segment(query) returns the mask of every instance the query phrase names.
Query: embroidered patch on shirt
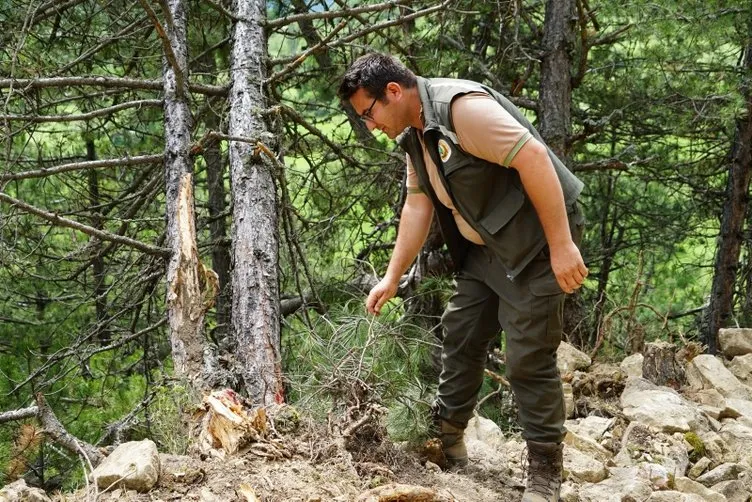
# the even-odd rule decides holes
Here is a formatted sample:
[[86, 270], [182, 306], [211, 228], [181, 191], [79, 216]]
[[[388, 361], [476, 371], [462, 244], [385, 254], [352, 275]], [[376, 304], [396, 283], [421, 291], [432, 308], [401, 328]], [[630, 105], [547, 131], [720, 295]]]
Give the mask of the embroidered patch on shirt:
[[440, 139], [438, 142], [438, 152], [442, 162], [446, 162], [450, 157], [452, 152], [450, 147], [446, 140]]

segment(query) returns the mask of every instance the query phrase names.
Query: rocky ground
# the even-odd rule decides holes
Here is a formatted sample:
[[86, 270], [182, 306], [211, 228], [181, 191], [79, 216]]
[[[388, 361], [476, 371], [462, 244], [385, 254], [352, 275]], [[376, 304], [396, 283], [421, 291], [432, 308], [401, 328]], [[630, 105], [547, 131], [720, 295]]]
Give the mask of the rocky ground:
[[[562, 501], [573, 502], [647, 501], [651, 502], [712, 501], [747, 502], [752, 490], [752, 330], [723, 330], [720, 337], [723, 355], [713, 356], [663, 343], [649, 344], [643, 354], [636, 354], [617, 364], [593, 364], [586, 355], [563, 343], [559, 349], [559, 361], [570, 417], [564, 453], [565, 468]], [[183, 457], [159, 454], [150, 441], [123, 445], [98, 467], [89, 486], [68, 494], [46, 494], [17, 482], [0, 490], [0, 502], [26, 500], [87, 501], [91, 500], [176, 501], [369, 501], [373, 502], [516, 501], [521, 499], [525, 445], [519, 437], [505, 437], [493, 422], [476, 416], [465, 433], [472, 465], [448, 473], [385, 440], [345, 438], [315, 424], [302, 424], [290, 432], [267, 431], [232, 454], [223, 453], [227, 443], [243, 445], [214, 425], [214, 438], [203, 437], [204, 453]], [[255, 416], [246, 419], [258, 425], [264, 421]]]

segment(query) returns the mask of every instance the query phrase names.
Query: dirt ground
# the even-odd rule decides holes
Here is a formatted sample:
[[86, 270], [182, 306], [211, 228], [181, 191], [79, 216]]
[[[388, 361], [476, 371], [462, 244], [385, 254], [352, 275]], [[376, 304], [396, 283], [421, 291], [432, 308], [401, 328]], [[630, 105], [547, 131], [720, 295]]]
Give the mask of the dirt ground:
[[162, 456], [162, 472], [158, 485], [146, 494], [117, 489], [104, 493], [95, 493], [92, 488], [84, 488], [75, 493], [54, 496], [53, 500], [62, 502], [105, 501], [199, 501], [204, 502], [227, 501], [298, 502], [357, 501], [368, 490], [393, 483], [422, 486], [434, 490], [436, 495], [425, 498], [391, 498], [377, 497], [363, 500], [383, 502], [427, 502], [448, 500], [462, 502], [512, 502], [520, 500], [522, 492], [519, 482], [501, 462], [472, 462], [466, 467], [444, 473], [433, 464], [423, 465], [417, 455], [384, 440], [378, 442], [366, 441], [345, 447], [341, 438], [334, 438], [320, 427], [310, 424], [275, 440], [275, 448], [262, 448], [252, 445], [245, 452], [223, 458], [216, 456], [197, 455], [189, 457]]

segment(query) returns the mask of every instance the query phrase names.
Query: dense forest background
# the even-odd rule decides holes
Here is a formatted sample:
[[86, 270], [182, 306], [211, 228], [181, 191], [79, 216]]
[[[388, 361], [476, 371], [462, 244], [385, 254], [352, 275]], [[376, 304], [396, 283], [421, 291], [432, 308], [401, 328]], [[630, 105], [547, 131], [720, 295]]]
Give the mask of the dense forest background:
[[[0, 485], [22, 475], [48, 488], [80, 484], [81, 465], [73, 452], [45, 439], [32, 418], [50, 409], [68, 432], [95, 446], [131, 438], [152, 437], [163, 450], [184, 452], [186, 441], [180, 412], [204, 388], [231, 386], [260, 404], [285, 400], [323, 416], [370, 402], [388, 405], [390, 430], [397, 437], [417, 407], [431, 398], [439, 317], [451, 286], [448, 259], [438, 236], [433, 234], [384, 316], [374, 319], [363, 313], [364, 293], [385, 268], [395, 237], [404, 190], [404, 156], [386, 137], [371, 134], [335, 96], [341, 73], [358, 56], [372, 49], [393, 53], [419, 75], [470, 78], [491, 85], [515, 101], [586, 185], [582, 206], [589, 221], [582, 250], [591, 275], [580, 293], [567, 301], [568, 341], [605, 360], [640, 351], [646, 340], [698, 341], [715, 353], [717, 328], [752, 322], [752, 238], [748, 203], [752, 136], [752, 10], [747, 2], [716, 0], [547, 0], [476, 1], [222, 0], [7, 0], [0, 7], [0, 447]], [[510, 397], [489, 379], [483, 405], [486, 414], [503, 422]]]

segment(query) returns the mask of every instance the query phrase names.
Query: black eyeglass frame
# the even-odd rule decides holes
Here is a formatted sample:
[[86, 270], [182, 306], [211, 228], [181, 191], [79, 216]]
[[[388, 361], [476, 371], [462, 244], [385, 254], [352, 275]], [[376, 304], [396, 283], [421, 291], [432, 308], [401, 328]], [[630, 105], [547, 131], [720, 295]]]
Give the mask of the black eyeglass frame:
[[373, 121], [372, 110], [379, 98], [377, 96], [372, 102], [370, 106], [361, 114], [359, 115], [360, 119], [364, 122], [369, 121]]

